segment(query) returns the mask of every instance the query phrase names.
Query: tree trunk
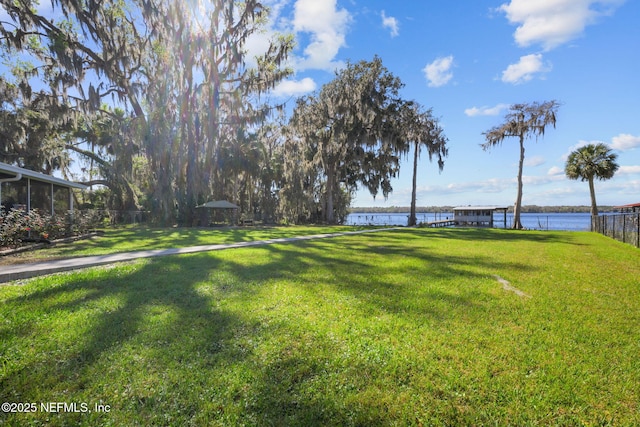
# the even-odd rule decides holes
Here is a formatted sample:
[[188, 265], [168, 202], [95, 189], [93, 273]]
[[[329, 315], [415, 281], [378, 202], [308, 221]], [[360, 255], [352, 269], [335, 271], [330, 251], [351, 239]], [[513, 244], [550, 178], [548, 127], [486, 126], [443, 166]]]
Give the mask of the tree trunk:
[[416, 215], [416, 201], [417, 179], [417, 169], [419, 149], [419, 144], [417, 141], [415, 145], [413, 168], [412, 188], [411, 207], [410, 214], [408, 224], [408, 226], [415, 226], [417, 222]]
[[517, 181], [517, 195], [514, 207], [514, 211], [513, 226], [512, 228], [517, 229], [521, 229], [523, 228], [520, 217], [521, 216], [522, 194], [523, 183], [522, 181], [524, 158], [525, 153], [524, 142], [524, 135], [520, 135], [520, 154], [518, 174]]
[[595, 192], [594, 179], [593, 177], [589, 177], [589, 185], [591, 201], [591, 216], [593, 217], [597, 217], [598, 215], [598, 210], [596, 200]]
[[334, 190], [335, 174], [335, 169], [334, 165], [330, 165], [327, 169], [326, 198], [326, 208], [325, 217], [328, 224], [334, 224], [335, 220], [334, 213], [334, 201], [333, 194]]

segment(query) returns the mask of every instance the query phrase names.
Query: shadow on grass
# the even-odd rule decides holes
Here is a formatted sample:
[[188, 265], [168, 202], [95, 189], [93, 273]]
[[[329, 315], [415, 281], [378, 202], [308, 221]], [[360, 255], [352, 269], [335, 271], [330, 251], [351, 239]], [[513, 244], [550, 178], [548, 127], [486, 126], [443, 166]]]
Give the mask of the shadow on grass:
[[[148, 397], [154, 393], [141, 390], [131, 391], [125, 377], [137, 375], [136, 369], [147, 368], [155, 372], [179, 367], [185, 364], [214, 364], [237, 363], [249, 354], [240, 348], [226, 346], [245, 325], [243, 320], [234, 313], [217, 309], [211, 296], [199, 292], [195, 285], [206, 281], [209, 273], [219, 267], [219, 260], [201, 255], [187, 257], [169, 257], [140, 265], [119, 266], [113, 270], [100, 268], [69, 276], [55, 276], [62, 283], [6, 302], [30, 319], [31, 327], [20, 327], [21, 340], [35, 340], [26, 359], [31, 361], [17, 370], [7, 370], [0, 380], [0, 395], [3, 401], [57, 401], [70, 392], [80, 393], [86, 388], [93, 390], [104, 388], [107, 395], [116, 396], [127, 393], [127, 401], [141, 411], [142, 420], [162, 411], [160, 403], [153, 405]], [[56, 317], [69, 321], [68, 332], [55, 321], [51, 327], [47, 319]], [[95, 372], [109, 367], [115, 365], [113, 373], [116, 377], [113, 385], [107, 372]], [[58, 421], [64, 424], [76, 419], [78, 415], [67, 414]], [[225, 286], [217, 286], [213, 294], [223, 297]], [[149, 384], [158, 387], [157, 378], [149, 378]], [[113, 404], [114, 398], [104, 398], [107, 403]], [[86, 318], [74, 316], [83, 311]], [[51, 335], [43, 328], [50, 327]], [[242, 292], [247, 289], [229, 289]], [[31, 309], [36, 315], [27, 314]]]
[[[6, 400], [21, 401], [43, 400], [43, 389], [61, 395], [86, 389], [125, 396], [114, 401], [121, 411], [132, 410], [139, 422], [161, 422], [161, 416], [175, 406], [183, 406], [182, 412], [172, 414], [178, 423], [190, 422], [199, 412], [213, 411], [205, 402], [219, 399], [224, 413], [227, 405], [238, 406], [236, 421], [258, 420], [258, 424], [275, 425], [292, 422], [308, 425], [348, 424], [366, 414], [367, 420], [374, 423], [389, 421], [375, 408], [358, 408], [316, 395], [308, 396], [301, 387], [325, 373], [322, 360], [305, 355], [305, 349], [290, 341], [291, 348], [279, 348], [287, 357], [273, 358], [254, 353], [257, 343], [284, 332], [300, 320], [293, 317], [276, 326], [263, 326], [248, 308], [245, 312], [219, 305], [232, 299], [249, 301], [245, 307], [253, 307], [262, 285], [275, 280], [290, 281], [312, 294], [322, 295], [328, 288], [353, 300], [349, 307], [364, 318], [384, 313], [416, 320], [445, 321], [464, 312], [485, 310], [487, 294], [473, 288], [473, 282], [486, 280], [485, 270], [505, 268], [505, 264], [485, 256], [442, 256], [419, 244], [422, 233], [388, 233], [266, 246], [250, 250], [261, 255], [257, 260], [247, 259], [245, 250], [231, 250], [229, 257], [208, 253], [162, 258], [105, 271], [98, 269], [68, 276], [56, 276], [61, 284], [6, 301], [19, 311], [36, 310], [38, 318], [30, 320], [35, 324], [47, 317], [86, 311], [86, 323], [70, 325], [71, 340], [61, 332], [50, 338], [37, 327], [21, 328], [22, 339], [28, 340], [39, 334], [36, 346], [42, 346], [21, 369], [0, 378], [0, 396]], [[226, 392], [214, 377], [232, 368], [251, 370], [239, 386], [243, 391], [237, 395], [252, 396], [250, 405], [237, 401], [242, 398], [220, 399]], [[466, 290], [431, 287], [430, 281], [458, 279], [470, 282]], [[160, 389], [175, 393], [173, 405], [162, 399]], [[448, 232], [427, 233], [428, 238], [452, 238]], [[526, 270], [533, 267], [511, 263], [508, 267]], [[415, 271], [406, 271], [407, 261], [419, 266]], [[246, 234], [239, 231], [231, 235], [235, 242]], [[97, 369], [113, 369], [113, 385], [108, 374]], [[222, 416], [212, 412], [208, 418], [219, 421]], [[195, 392], [205, 394], [193, 402]], [[142, 379], [147, 369], [150, 379]], [[456, 239], [465, 233], [454, 233]]]
[[525, 241], [541, 243], [558, 243], [585, 246], [581, 243], [577, 243], [573, 237], [576, 232], [558, 231], [521, 230], [486, 228], [440, 228], [438, 229], [422, 229], [426, 232], [425, 237], [474, 241], [501, 241], [505, 242], [520, 241]]
[[91, 250], [98, 250], [102, 253], [108, 253], [132, 250], [163, 249], [167, 248], [193, 246], [210, 243], [212, 241], [216, 243], [224, 243], [249, 240], [250, 231], [235, 231], [231, 229], [170, 228], [156, 228], [131, 227], [123, 229], [107, 230], [106, 235], [89, 240], [76, 242], [72, 245], [55, 248], [61, 257], [72, 256], [80, 252]]
[[[400, 244], [408, 239], [420, 239], [414, 235], [399, 237], [393, 233], [367, 235], [360, 239], [341, 239], [265, 247], [274, 260], [283, 260], [279, 274], [291, 279], [309, 277], [300, 283], [309, 293], [323, 295], [328, 286], [337, 293], [347, 295], [351, 301], [347, 310], [359, 312], [356, 317], [373, 320], [384, 314], [386, 319], [404, 318], [406, 324], [420, 325], [426, 322], [446, 322], [454, 319], [477, 318], [489, 311], [491, 298], [479, 284], [487, 282], [487, 275], [479, 270], [501, 269], [508, 266], [487, 256], [443, 256], [423, 247], [418, 248]], [[309, 388], [326, 386], [320, 378], [336, 375], [329, 356], [312, 356], [308, 349], [323, 345], [314, 343], [324, 339], [322, 335], [308, 338], [308, 346], [298, 340], [275, 359], [261, 365], [260, 381], [255, 383], [255, 399], [248, 409], [260, 425], [383, 425], [403, 422], [389, 417], [384, 405], [369, 397], [359, 400], [358, 393], [375, 393], [377, 385], [367, 392], [368, 380], [355, 379], [351, 384], [343, 377], [330, 385], [324, 393], [309, 393]], [[379, 360], [373, 359], [368, 361], [358, 360], [363, 371], [353, 371], [354, 375], [370, 372], [385, 376]], [[465, 289], [445, 290], [429, 282], [459, 278], [469, 283]], [[400, 265], [411, 259], [423, 267], [413, 272], [393, 266], [395, 259]], [[320, 264], [332, 274], [314, 278], [311, 269]], [[508, 267], [529, 271], [536, 269], [526, 264], [509, 263]], [[377, 340], [376, 331], [365, 332], [368, 339]], [[391, 261], [382, 268], [376, 266], [384, 258]], [[343, 393], [334, 391], [343, 387], [355, 387]], [[350, 252], [362, 254], [355, 258], [344, 255]], [[328, 349], [326, 354], [336, 350]]]
[[[41, 252], [41, 256], [48, 259], [57, 258], [64, 258], [83, 255], [105, 254], [119, 252], [185, 247], [212, 244], [222, 244], [292, 237], [299, 235], [344, 231], [348, 231], [358, 228], [352, 226], [320, 227], [291, 227], [269, 226], [258, 226], [254, 227], [196, 228], [158, 228], [130, 227], [106, 231], [104, 235], [88, 240], [79, 241], [69, 245], [53, 247]], [[32, 255], [37, 257], [36, 252]]]

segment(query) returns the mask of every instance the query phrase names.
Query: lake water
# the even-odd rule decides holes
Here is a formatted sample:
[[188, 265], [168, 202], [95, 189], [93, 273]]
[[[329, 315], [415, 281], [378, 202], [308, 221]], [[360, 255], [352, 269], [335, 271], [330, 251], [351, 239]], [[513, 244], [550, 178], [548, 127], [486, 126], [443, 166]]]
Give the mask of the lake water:
[[[590, 227], [590, 213], [523, 213], [521, 216], [521, 222], [526, 229], [545, 230], [589, 231]], [[346, 224], [351, 225], [396, 225], [406, 226], [409, 213], [361, 213], [355, 212], [348, 215]], [[418, 223], [423, 222], [429, 222], [442, 219], [453, 218], [453, 212], [448, 213], [416, 213]], [[497, 213], [493, 216], [496, 221], [495, 226], [501, 228], [503, 227], [502, 220], [503, 216], [502, 213]], [[507, 229], [513, 224], [513, 214], [507, 213]]]

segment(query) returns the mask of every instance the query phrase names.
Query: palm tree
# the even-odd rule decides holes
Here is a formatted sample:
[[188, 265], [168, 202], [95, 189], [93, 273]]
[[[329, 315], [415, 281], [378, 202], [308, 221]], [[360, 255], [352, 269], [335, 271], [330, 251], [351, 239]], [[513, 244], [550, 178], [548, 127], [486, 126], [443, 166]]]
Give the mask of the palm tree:
[[485, 151], [497, 145], [501, 145], [504, 139], [508, 137], [518, 137], [520, 145], [520, 154], [518, 174], [517, 178], [518, 182], [516, 201], [514, 207], [514, 218], [513, 229], [523, 229], [520, 219], [520, 215], [522, 202], [522, 191], [523, 183], [522, 179], [525, 149], [524, 146], [524, 139], [533, 135], [538, 136], [544, 135], [545, 129], [549, 124], [555, 127], [556, 119], [556, 114], [559, 104], [556, 100], [541, 103], [535, 102], [528, 104], [515, 104], [510, 107], [510, 111], [505, 117], [505, 122], [501, 125], [495, 127], [484, 133], [486, 141], [482, 146]]
[[610, 148], [603, 143], [593, 143], [577, 149], [570, 154], [565, 165], [565, 173], [568, 178], [575, 180], [579, 179], [589, 182], [589, 186], [591, 199], [591, 216], [597, 216], [598, 212], [595, 194], [594, 179], [604, 180], [612, 178], [620, 166], [616, 163], [617, 154], [613, 153]]

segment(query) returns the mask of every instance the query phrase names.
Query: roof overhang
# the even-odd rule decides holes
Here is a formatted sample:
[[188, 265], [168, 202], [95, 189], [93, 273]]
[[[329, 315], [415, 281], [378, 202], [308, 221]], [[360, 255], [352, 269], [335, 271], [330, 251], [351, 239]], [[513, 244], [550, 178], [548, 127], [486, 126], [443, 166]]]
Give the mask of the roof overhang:
[[195, 207], [198, 208], [202, 208], [223, 209], [237, 209], [240, 207], [238, 206], [225, 200], [218, 200], [216, 201], [211, 201]]
[[634, 203], [632, 204], [623, 205], [619, 206], [615, 206], [614, 209], [629, 208], [638, 208], [640, 207], [640, 203]]
[[460, 206], [462, 207], [457, 207], [453, 208], [453, 212], [458, 211], [479, 210], [488, 210], [492, 211], [499, 210], [508, 210], [509, 208], [510, 207], [498, 206]]
[[88, 188], [86, 185], [69, 181], [59, 178], [19, 167], [0, 162], [0, 180], [2, 175], [6, 175], [9, 179], [20, 176], [34, 180], [48, 183], [60, 186], [85, 190]]

